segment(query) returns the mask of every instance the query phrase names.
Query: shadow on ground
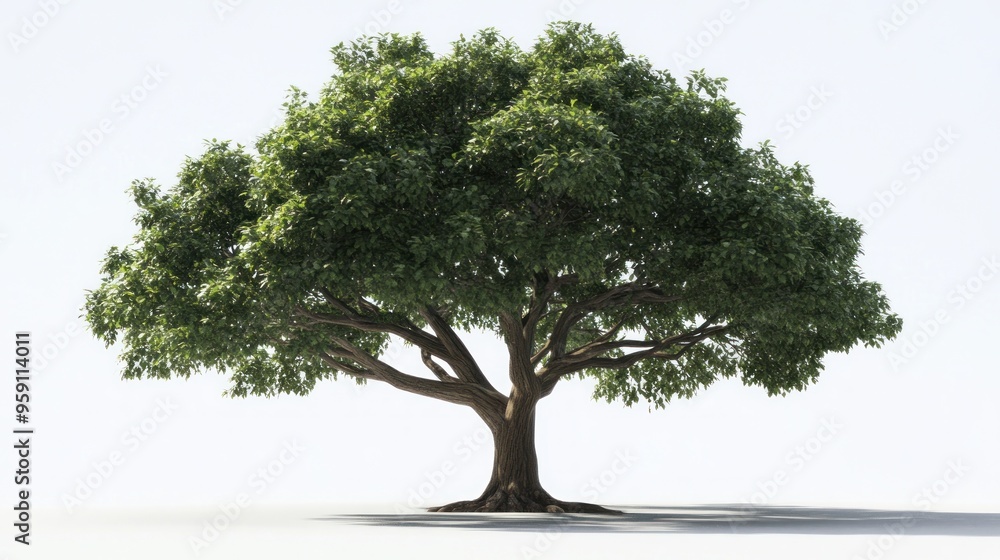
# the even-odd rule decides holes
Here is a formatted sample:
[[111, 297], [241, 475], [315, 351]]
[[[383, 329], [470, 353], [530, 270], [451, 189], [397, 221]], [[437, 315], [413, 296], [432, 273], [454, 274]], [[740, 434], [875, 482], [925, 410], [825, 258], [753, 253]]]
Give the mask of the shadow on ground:
[[852, 535], [899, 533], [910, 535], [958, 536], [1000, 536], [1000, 514], [830, 508], [735, 505], [731, 504], [675, 507], [617, 506], [625, 513], [615, 516], [576, 514], [516, 514], [436, 513], [398, 514], [340, 514], [314, 519], [349, 524], [391, 527], [428, 527], [460, 529], [518, 531], [558, 531], [587, 533], [646, 532], [679, 533], [796, 534]]

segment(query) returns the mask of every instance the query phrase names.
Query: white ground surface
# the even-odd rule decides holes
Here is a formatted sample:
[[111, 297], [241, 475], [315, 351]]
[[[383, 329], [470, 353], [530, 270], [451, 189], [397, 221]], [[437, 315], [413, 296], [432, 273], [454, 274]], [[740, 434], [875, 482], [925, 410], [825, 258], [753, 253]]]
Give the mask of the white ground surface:
[[62, 510], [43, 510], [36, 513], [30, 549], [20, 547], [4, 556], [11, 559], [186, 559], [437, 558], [516, 559], [529, 558], [562, 559], [616, 558], [779, 559], [814, 560], [867, 558], [994, 560], [1000, 557], [1000, 514], [983, 512], [923, 512], [841, 508], [765, 507], [753, 511], [725, 505], [658, 507], [622, 506], [627, 513], [621, 517], [457, 514], [396, 514], [391, 507], [314, 505], [283, 507], [263, 506], [247, 508], [198, 553], [191, 544], [219, 510], [86, 509], [69, 516]]

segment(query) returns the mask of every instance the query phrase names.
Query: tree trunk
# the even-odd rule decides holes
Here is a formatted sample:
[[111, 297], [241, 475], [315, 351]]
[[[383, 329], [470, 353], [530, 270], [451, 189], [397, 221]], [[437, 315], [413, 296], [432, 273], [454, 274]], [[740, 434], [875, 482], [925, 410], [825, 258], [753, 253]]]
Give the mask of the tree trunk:
[[535, 402], [521, 402], [518, 407], [517, 397], [513, 397], [508, 405], [504, 420], [491, 428], [494, 442], [494, 459], [491, 478], [483, 494], [475, 500], [458, 502], [428, 509], [432, 512], [515, 512], [588, 513], [616, 514], [622, 513], [592, 504], [560, 501], [553, 498], [542, 488], [539, 478], [534, 436]]

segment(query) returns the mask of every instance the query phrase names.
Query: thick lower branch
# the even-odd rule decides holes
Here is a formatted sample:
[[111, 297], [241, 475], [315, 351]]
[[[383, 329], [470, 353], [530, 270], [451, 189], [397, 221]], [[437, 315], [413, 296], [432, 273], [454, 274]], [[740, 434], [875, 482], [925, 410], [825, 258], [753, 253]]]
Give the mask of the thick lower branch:
[[319, 313], [300, 308], [295, 311], [297, 315], [308, 318], [313, 322], [348, 327], [367, 332], [377, 332], [395, 335], [406, 341], [419, 347], [426, 349], [434, 355], [443, 358], [447, 355], [447, 350], [443, 344], [430, 334], [417, 329], [395, 323], [378, 320], [358, 314], [350, 315], [334, 315], [323, 313]]
[[[350, 375], [368, 380], [382, 381], [394, 387], [408, 392], [441, 400], [448, 402], [470, 406], [489, 423], [500, 422], [507, 398], [495, 390], [491, 391], [476, 384], [455, 381], [450, 382], [428, 379], [407, 374], [378, 359], [344, 339], [337, 337], [330, 337], [338, 346], [320, 355], [329, 365]], [[347, 366], [334, 357], [351, 360], [358, 366]]]
[[[729, 329], [728, 325], [709, 326], [705, 323], [696, 330], [666, 338], [659, 341], [637, 341], [625, 340], [597, 345], [586, 352], [566, 355], [547, 364], [538, 374], [543, 387], [543, 394], [547, 396], [559, 379], [577, 372], [589, 369], [620, 369], [630, 367], [644, 359], [659, 359], [676, 360], [701, 341], [722, 333]], [[600, 353], [623, 347], [640, 347], [645, 349], [622, 356], [612, 358], [601, 357]], [[681, 346], [680, 350], [672, 353], [665, 353], [664, 350], [677, 345]]]
[[[328, 302], [344, 314], [338, 315], [319, 313], [302, 308], [296, 309], [296, 315], [303, 317], [309, 322], [349, 327], [362, 331], [383, 333], [395, 335], [420, 348], [423, 361], [440, 381], [450, 381], [454, 379], [437, 364], [427, 358], [429, 356], [438, 358], [449, 365], [460, 381], [482, 387], [485, 392], [501, 396], [484, 375], [473, 357], [457, 335], [437, 312], [429, 308], [424, 315], [437, 336], [433, 335], [418, 328], [407, 321], [403, 323], [385, 321], [359, 314], [349, 306], [325, 292]], [[364, 306], [369, 310], [379, 310], [373, 303], [364, 302]]]
[[442, 382], [458, 382], [459, 380], [448, 374], [448, 372], [434, 361], [432, 356], [429, 351], [423, 349], [421, 352], [421, 358], [426, 367]]
[[321, 352], [319, 355], [323, 361], [336, 370], [356, 378], [367, 380], [377, 379], [371, 372], [370, 372], [361, 368], [353, 366], [337, 359], [329, 353]]
[[[565, 354], [568, 337], [572, 327], [592, 312], [624, 305], [636, 305], [646, 303], [667, 303], [681, 300], [681, 296], [664, 294], [659, 288], [647, 284], [627, 283], [612, 288], [591, 298], [568, 305], [562, 312], [554, 327], [548, 343], [545, 350], [556, 360]], [[545, 354], [534, 356], [534, 360], [540, 360]]]
[[474, 358], [462, 341], [443, 317], [433, 307], [427, 307], [421, 314], [435, 333], [446, 351], [441, 357], [451, 365], [460, 379], [466, 382], [478, 384], [488, 390], [497, 391], [482, 372]]

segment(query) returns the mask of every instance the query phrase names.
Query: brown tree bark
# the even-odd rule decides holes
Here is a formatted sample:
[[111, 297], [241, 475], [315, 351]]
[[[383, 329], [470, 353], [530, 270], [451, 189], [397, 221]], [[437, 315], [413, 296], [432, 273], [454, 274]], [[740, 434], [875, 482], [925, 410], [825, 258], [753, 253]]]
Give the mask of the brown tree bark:
[[[536, 348], [536, 330], [558, 288], [576, 282], [576, 275], [556, 276], [538, 275], [529, 307], [500, 313], [498, 323], [509, 352], [509, 375], [513, 389], [507, 397], [494, 389], [467, 348], [449, 324], [447, 308], [428, 306], [419, 313], [433, 332], [426, 331], [407, 319], [384, 315], [376, 304], [360, 298], [357, 309], [324, 290], [322, 294], [335, 313], [324, 313], [303, 308], [296, 310], [299, 327], [306, 329], [328, 324], [394, 335], [420, 348], [421, 360], [436, 378], [432, 379], [406, 374], [343, 337], [330, 335], [331, 346], [319, 356], [335, 370], [362, 380], [377, 380], [409, 392], [471, 407], [490, 427], [494, 441], [494, 461], [490, 480], [481, 497], [428, 509], [437, 512], [549, 512], [618, 514], [622, 513], [589, 503], [565, 502], [551, 497], [540, 484], [535, 443], [535, 410], [538, 401], [552, 392], [559, 380], [582, 370], [600, 368], [627, 368], [644, 359], [675, 360], [704, 339], [724, 334], [729, 326], [714, 324], [714, 316], [695, 329], [665, 337], [647, 330], [645, 338], [634, 340], [617, 338], [628, 317], [620, 318], [586, 343], [574, 348], [567, 348], [570, 332], [589, 314], [599, 310], [676, 302], [681, 297], [664, 293], [654, 286], [634, 282], [617, 286], [588, 299], [565, 305], [541, 348]], [[625, 355], [607, 355], [622, 348], [635, 350]]]
[[555, 499], [544, 490], [539, 479], [538, 464], [535, 442], [535, 406], [538, 400], [515, 396], [510, 399], [503, 421], [491, 426], [494, 443], [494, 459], [490, 481], [481, 496], [474, 500], [457, 502], [427, 509], [432, 512], [529, 512], [617, 514], [622, 513], [589, 503], [567, 502]]

